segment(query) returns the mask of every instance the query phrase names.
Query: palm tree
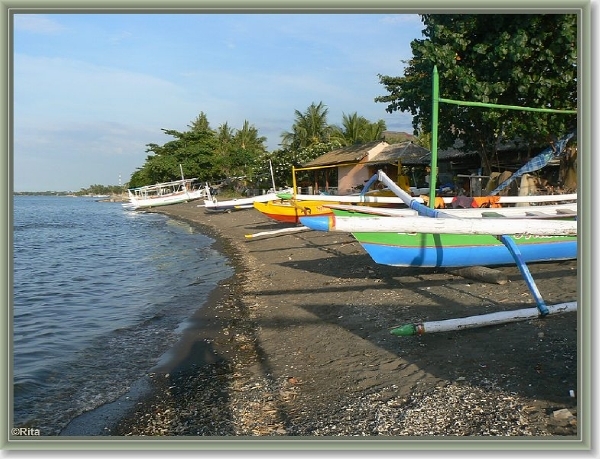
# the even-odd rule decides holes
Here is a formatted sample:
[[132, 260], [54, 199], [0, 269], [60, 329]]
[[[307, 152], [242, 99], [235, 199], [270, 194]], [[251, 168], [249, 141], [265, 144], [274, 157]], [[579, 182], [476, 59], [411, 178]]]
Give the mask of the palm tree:
[[313, 102], [303, 114], [300, 110], [295, 110], [295, 121], [290, 132], [284, 132], [282, 135], [282, 144], [293, 149], [297, 149], [307, 147], [315, 144], [329, 141], [332, 129], [327, 123], [327, 116], [328, 110], [322, 101], [317, 104]]
[[206, 114], [202, 111], [193, 122], [187, 127], [190, 127], [192, 131], [199, 132], [210, 131], [210, 127]]
[[368, 142], [382, 139], [384, 131], [387, 129], [386, 124], [384, 120], [380, 120], [375, 123], [369, 123], [366, 127], [364, 135], [364, 142]]
[[228, 161], [229, 173], [235, 175], [240, 175], [252, 177], [255, 164], [264, 154], [266, 150], [264, 143], [267, 137], [260, 136], [258, 130], [245, 119], [242, 128], [236, 131], [229, 153]]
[[345, 146], [363, 143], [381, 139], [382, 135], [386, 128], [385, 122], [381, 119], [376, 123], [372, 123], [355, 112], [349, 115], [343, 113], [342, 127], [334, 127], [334, 131], [331, 138], [338, 141]]
[[339, 141], [342, 145], [347, 146], [363, 142], [362, 133], [365, 123], [369, 123], [366, 119], [358, 116], [357, 111], [352, 114], [348, 115], [344, 113], [342, 120], [342, 127], [334, 127], [333, 138]]
[[225, 123], [221, 124], [216, 131], [218, 141], [219, 149], [219, 153], [224, 154], [227, 152], [233, 140], [234, 136], [234, 131], [232, 127], [231, 129], [226, 121]]
[[264, 142], [266, 141], [266, 137], [258, 135], [258, 130], [254, 126], [250, 125], [249, 121], [245, 120], [244, 121], [242, 128], [236, 132], [235, 137], [236, 141], [242, 149], [255, 150], [264, 150]]

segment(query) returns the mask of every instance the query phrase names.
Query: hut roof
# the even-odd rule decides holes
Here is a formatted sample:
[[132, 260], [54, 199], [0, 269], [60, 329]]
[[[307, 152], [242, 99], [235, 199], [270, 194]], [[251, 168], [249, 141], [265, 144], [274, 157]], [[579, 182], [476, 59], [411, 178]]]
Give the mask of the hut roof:
[[363, 144], [358, 144], [349, 146], [336, 150], [331, 151], [303, 165], [303, 167], [308, 167], [332, 165], [345, 163], [358, 162], [368, 155], [373, 148], [385, 142], [377, 141], [373, 141]]
[[[340, 149], [331, 151], [303, 165], [305, 167], [334, 166], [338, 164], [351, 163], [358, 163], [368, 156], [371, 151], [382, 144], [384, 147], [368, 161], [364, 161], [363, 164], [394, 164], [399, 161], [404, 165], [425, 165], [431, 163], [431, 154], [430, 150], [418, 145], [412, 141], [408, 140], [400, 143], [391, 144], [381, 141], [376, 141], [344, 147]], [[438, 161], [446, 161], [466, 158], [478, 154], [475, 152], [465, 152], [454, 148], [438, 151]]]
[[405, 141], [405, 142], [389, 145], [384, 148], [381, 152], [376, 155], [370, 160], [366, 162], [367, 164], [390, 163], [396, 163], [399, 161], [403, 164], [419, 164], [428, 162], [430, 158], [431, 154], [429, 150], [416, 144], [411, 141]]
[[[404, 165], [425, 165], [431, 163], [431, 151], [410, 141], [399, 143], [386, 146], [382, 151], [365, 164], [371, 164], [396, 163], [399, 161]], [[437, 157], [439, 161], [449, 160], [468, 157], [476, 153], [467, 153], [454, 149], [438, 151]]]

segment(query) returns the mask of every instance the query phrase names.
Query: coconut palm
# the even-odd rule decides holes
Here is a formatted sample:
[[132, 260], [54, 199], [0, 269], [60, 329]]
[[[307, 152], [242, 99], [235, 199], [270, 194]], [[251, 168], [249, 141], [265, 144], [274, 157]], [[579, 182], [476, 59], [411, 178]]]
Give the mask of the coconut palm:
[[382, 135], [386, 128], [385, 122], [381, 119], [376, 123], [372, 123], [355, 112], [349, 115], [343, 113], [342, 127], [333, 127], [332, 139], [339, 141], [344, 146], [363, 143], [381, 139]]
[[313, 102], [303, 114], [300, 110], [295, 110], [295, 121], [290, 132], [284, 132], [282, 135], [282, 144], [293, 149], [297, 149], [307, 147], [315, 144], [329, 141], [332, 129], [327, 122], [327, 118], [328, 108], [320, 101], [318, 105]]

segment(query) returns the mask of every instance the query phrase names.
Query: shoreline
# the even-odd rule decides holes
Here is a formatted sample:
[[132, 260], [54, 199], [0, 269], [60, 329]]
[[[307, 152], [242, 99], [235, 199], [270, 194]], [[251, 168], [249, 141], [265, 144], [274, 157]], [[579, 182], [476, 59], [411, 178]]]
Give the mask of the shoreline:
[[[468, 437], [511, 436], [577, 438], [577, 399], [569, 395], [571, 390], [577, 391], [577, 315], [573, 313], [498, 326], [403, 338], [390, 336], [389, 330], [402, 323], [449, 318], [520, 308], [533, 301], [516, 267], [499, 267], [509, 280], [504, 286], [469, 280], [442, 270], [408, 270], [374, 264], [352, 237], [341, 233], [304, 232], [252, 239], [243, 235], [286, 227], [251, 209], [221, 214], [208, 214], [193, 202], [153, 210], [194, 225], [217, 242], [213, 245], [230, 259], [236, 274], [221, 283], [194, 315], [179, 344], [169, 353], [172, 358], [153, 369], [153, 393], [123, 415], [121, 420], [106, 430], [108, 436], [241, 436], [278, 437], [295, 436], [336, 437], [357, 436], [418, 437], [431, 435]], [[577, 300], [577, 261], [539, 264], [529, 267], [547, 304]]]

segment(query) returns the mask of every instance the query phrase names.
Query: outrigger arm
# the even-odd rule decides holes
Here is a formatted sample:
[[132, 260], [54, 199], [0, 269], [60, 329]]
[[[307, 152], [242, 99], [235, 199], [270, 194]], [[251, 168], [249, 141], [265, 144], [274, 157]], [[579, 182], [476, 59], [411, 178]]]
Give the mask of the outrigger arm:
[[498, 236], [498, 238], [507, 248], [515, 260], [517, 266], [523, 277], [537, 304], [537, 307], [541, 316], [545, 316], [549, 314], [549, 311], [530, 272], [528, 267], [522, 258], [521, 253], [518, 247], [511, 236], [506, 235]]
[[[511, 236], [507, 235], [496, 236], [505, 246], [512, 256], [530, 291], [535, 299], [539, 316], [544, 317], [551, 312], [542, 297], [527, 265], [523, 259], [520, 250]], [[454, 217], [442, 211], [432, 209], [419, 202], [399, 187], [382, 171], [378, 171], [365, 185], [364, 190], [360, 193], [364, 194], [373, 183], [378, 180], [384, 184], [392, 191], [407, 205], [421, 215], [433, 218], [451, 218]], [[391, 333], [396, 335], [403, 336], [423, 333], [424, 329], [423, 325], [410, 324], [393, 329]], [[524, 317], [532, 317], [529, 311]], [[563, 308], [557, 309], [562, 312]]]

